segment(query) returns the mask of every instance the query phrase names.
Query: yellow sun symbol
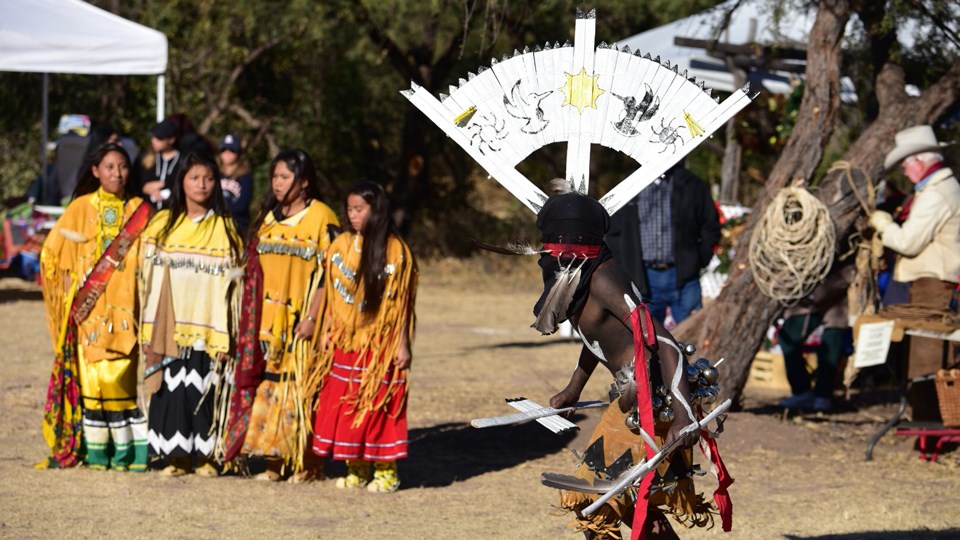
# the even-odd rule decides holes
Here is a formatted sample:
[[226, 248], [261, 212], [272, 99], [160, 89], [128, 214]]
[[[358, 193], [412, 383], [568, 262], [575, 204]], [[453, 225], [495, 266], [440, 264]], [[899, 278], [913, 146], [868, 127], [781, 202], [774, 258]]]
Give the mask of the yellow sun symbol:
[[567, 79], [566, 84], [559, 89], [567, 95], [563, 105], [571, 105], [577, 107], [579, 113], [582, 114], [583, 109], [588, 106], [596, 109], [596, 99], [605, 92], [597, 84], [597, 79], [600, 75], [586, 75], [585, 68], [581, 68], [580, 73], [575, 75], [565, 72]]

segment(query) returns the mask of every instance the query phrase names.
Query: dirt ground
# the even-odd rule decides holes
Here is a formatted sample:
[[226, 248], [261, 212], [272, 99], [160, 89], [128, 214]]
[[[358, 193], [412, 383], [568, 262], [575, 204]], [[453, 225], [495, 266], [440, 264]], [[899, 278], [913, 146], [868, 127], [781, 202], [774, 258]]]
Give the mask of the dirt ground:
[[[270, 536], [300, 538], [581, 538], [566, 526], [570, 519], [555, 512], [556, 492], [538, 484], [541, 471], [572, 472], [572, 449], [581, 450], [599, 412], [580, 415], [581, 434], [558, 437], [536, 424], [479, 430], [469, 427], [470, 419], [512, 413], [502, 399], [522, 395], [543, 403], [564, 385], [576, 361], [579, 344], [556, 337], [541, 337], [529, 327], [538, 271], [532, 261], [518, 262], [513, 268], [488, 258], [469, 262], [445, 261], [423, 265], [417, 310], [418, 323], [409, 411], [411, 457], [400, 464], [403, 488], [391, 496], [339, 491], [330, 480], [306, 485], [261, 483], [237, 476], [214, 479], [94, 471], [83, 468], [45, 472], [31, 468], [46, 455], [39, 427], [52, 355], [38, 288], [11, 278], [0, 280], [0, 350], [4, 351], [0, 385], [0, 538], [98, 537], [119, 538], [249, 538]], [[933, 463], [919, 461], [911, 440], [889, 435], [880, 441], [872, 462], [862, 460], [867, 439], [896, 407], [884, 401], [835, 415], [786, 418], [774, 405], [780, 394], [751, 388], [745, 393], [744, 411], [731, 414], [719, 445], [736, 483], [730, 488], [734, 506], [734, 532], [724, 535], [719, 529], [679, 530], [681, 537], [747, 539], [960, 538], [960, 458], [954, 450]], [[611, 377], [598, 369], [582, 398], [602, 400]], [[714, 485], [706, 476], [697, 485], [711, 493]], [[332, 465], [327, 470], [334, 475], [343, 469]]]

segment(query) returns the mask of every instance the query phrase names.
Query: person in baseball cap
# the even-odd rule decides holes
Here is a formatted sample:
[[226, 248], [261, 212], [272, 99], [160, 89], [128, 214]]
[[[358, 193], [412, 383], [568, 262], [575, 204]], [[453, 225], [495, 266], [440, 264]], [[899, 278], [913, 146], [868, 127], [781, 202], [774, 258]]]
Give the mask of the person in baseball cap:
[[242, 152], [241, 140], [237, 134], [232, 133], [224, 136], [219, 143], [218, 163], [221, 174], [221, 185], [226, 201], [238, 230], [241, 235], [245, 235], [250, 219], [250, 208], [253, 192], [253, 181], [251, 165]]
[[171, 119], [167, 118], [155, 125], [150, 131], [152, 137], [160, 140], [175, 139], [179, 133], [176, 124]]
[[240, 143], [240, 139], [237, 135], [233, 134], [228, 134], [220, 141], [219, 148], [220, 151], [228, 150], [238, 155], [242, 152], [241, 144]]

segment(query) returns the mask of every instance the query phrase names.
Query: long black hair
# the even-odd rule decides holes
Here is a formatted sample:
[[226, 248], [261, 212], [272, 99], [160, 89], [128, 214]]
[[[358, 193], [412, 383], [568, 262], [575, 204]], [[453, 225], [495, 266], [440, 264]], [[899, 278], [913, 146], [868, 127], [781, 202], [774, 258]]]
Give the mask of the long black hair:
[[[250, 242], [259, 235], [259, 230], [268, 213], [278, 211], [281, 201], [277, 199], [272, 190], [272, 181], [276, 168], [282, 161], [294, 175], [294, 180], [289, 189], [294, 190], [304, 180], [308, 181], [305, 194], [310, 199], [319, 199], [319, 193], [316, 170], [313, 161], [305, 151], [300, 149], [289, 149], [281, 152], [272, 160], [269, 172], [270, 187], [262, 197], [257, 215], [250, 225], [248, 235]], [[284, 200], [289, 193], [285, 193]]]
[[[158, 235], [158, 242], [164, 242], [181, 219], [185, 219], [187, 203], [184, 187], [184, 181], [191, 168], [198, 166], [204, 167], [209, 169], [214, 180], [214, 187], [208, 203], [208, 208], [225, 221], [232, 221], [232, 215], [226, 203], [220, 181], [220, 174], [216, 163], [208, 157], [193, 153], [189, 153], [184, 159], [181, 167], [175, 179], [171, 195], [169, 211], [170, 215], [168, 221]], [[231, 252], [235, 260], [240, 260], [242, 251], [239, 238], [234, 234], [228, 235]]]
[[348, 191], [348, 195], [356, 195], [362, 197], [371, 207], [362, 231], [356, 231], [350, 223], [347, 213], [346, 197], [344, 203], [344, 223], [349, 231], [363, 235], [363, 242], [359, 267], [357, 273], [364, 289], [365, 312], [369, 318], [378, 314], [386, 284], [385, 274], [387, 243], [390, 236], [400, 236], [390, 213], [389, 199], [381, 185], [369, 181], [355, 183]]
[[95, 192], [100, 188], [100, 181], [93, 173], [92, 169], [100, 164], [109, 153], [114, 152], [121, 155], [127, 167], [128, 173], [122, 194], [117, 194], [124, 200], [131, 198], [135, 195], [130, 175], [132, 174], [132, 166], [129, 155], [123, 146], [115, 143], [109, 143], [100, 146], [87, 158], [82, 166], [81, 172], [76, 186], [72, 196], [73, 199]]

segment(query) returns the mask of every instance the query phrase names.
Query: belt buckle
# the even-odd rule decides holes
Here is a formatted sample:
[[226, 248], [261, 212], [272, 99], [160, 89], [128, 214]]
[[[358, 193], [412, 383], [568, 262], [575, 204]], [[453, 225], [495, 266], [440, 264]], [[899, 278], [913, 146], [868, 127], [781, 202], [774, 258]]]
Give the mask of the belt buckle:
[[647, 267], [651, 268], [652, 269], [660, 271], [669, 269], [672, 265], [663, 263], [647, 263]]

